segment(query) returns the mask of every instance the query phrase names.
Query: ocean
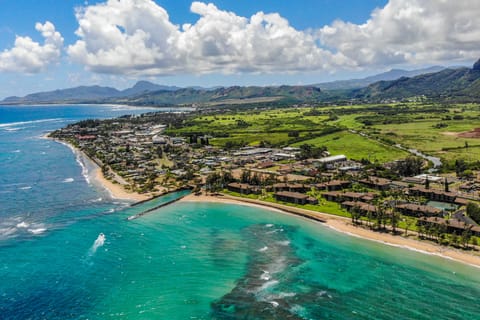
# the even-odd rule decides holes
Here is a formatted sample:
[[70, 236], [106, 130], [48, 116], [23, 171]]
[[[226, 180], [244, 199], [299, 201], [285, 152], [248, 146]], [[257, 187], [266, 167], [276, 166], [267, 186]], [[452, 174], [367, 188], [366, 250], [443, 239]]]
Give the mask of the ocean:
[[65, 145], [42, 138], [44, 134], [78, 120], [90, 118], [107, 118], [153, 110], [117, 106], [0, 106], [0, 319], [444, 319], [479, 319], [480, 275], [479, 269], [438, 257], [389, 246], [345, 235], [309, 220], [255, 207], [223, 204], [180, 202], [161, 208], [135, 220], [126, 220], [130, 216], [178, 196], [174, 194], [131, 208], [127, 202], [113, 198], [90, 178], [92, 167], [88, 162]]

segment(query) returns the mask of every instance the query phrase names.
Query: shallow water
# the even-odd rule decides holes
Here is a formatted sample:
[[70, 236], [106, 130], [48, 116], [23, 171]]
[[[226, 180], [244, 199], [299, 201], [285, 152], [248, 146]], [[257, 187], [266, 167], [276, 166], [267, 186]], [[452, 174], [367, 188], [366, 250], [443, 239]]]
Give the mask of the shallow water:
[[[88, 163], [81, 167], [76, 155], [64, 145], [38, 138], [42, 133], [65, 124], [67, 120], [23, 123], [24, 129], [8, 130], [21, 125], [5, 126], [4, 110], [0, 108], [0, 273], [0, 319], [479, 319], [477, 299], [480, 295], [480, 276], [477, 269], [444, 259], [343, 235], [311, 221], [259, 208], [235, 205], [204, 203], [176, 203], [131, 221], [126, 218], [177, 196], [172, 195], [133, 207], [124, 202], [107, 198], [108, 194], [87, 182]], [[93, 110], [78, 106], [78, 116], [64, 118], [70, 121], [92, 116], [107, 117], [106, 113], [93, 114]], [[41, 115], [53, 120], [63, 116], [41, 110], [32, 112], [34, 121]], [[28, 122], [28, 109], [19, 109], [27, 114], [14, 122]], [[59, 113], [73, 112], [68, 110], [54, 109]]]

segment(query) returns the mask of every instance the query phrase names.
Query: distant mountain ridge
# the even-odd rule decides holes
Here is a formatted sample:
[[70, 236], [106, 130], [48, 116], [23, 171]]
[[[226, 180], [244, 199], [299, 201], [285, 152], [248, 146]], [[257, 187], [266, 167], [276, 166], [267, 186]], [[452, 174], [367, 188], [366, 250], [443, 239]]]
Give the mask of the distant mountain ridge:
[[424, 96], [431, 99], [442, 99], [447, 101], [468, 102], [476, 102], [480, 101], [480, 60], [474, 64], [473, 68], [465, 68], [447, 69], [434, 73], [430, 73], [417, 76], [411, 78], [403, 77], [399, 79], [391, 81], [380, 81], [370, 85], [365, 88], [356, 90], [352, 92], [352, 98], [358, 98], [370, 101], [378, 101], [388, 99], [403, 99], [418, 96]]
[[[449, 101], [461, 101], [476, 102], [480, 101], [480, 60], [474, 64], [472, 69], [463, 67], [450, 69], [439, 67], [408, 71], [395, 69], [378, 75], [361, 79], [330, 82], [331, 90], [321, 89], [320, 85], [300, 86], [238, 86], [209, 88], [195, 87], [183, 88], [155, 84], [147, 81], [139, 81], [133, 87], [123, 90], [119, 90], [110, 87], [92, 86], [87, 86], [30, 94], [24, 97], [8, 97], [0, 103], [7, 104], [98, 103], [113, 103], [133, 105], [148, 105], [152, 106], [189, 104], [210, 105], [244, 104], [249, 103], [317, 103], [322, 102], [329, 103], [346, 102], [354, 100], [367, 103], [402, 99], [421, 96], [431, 99], [445, 99]], [[373, 81], [366, 87], [345, 90], [345, 86], [351, 86]], [[395, 78], [395, 80], [377, 80]], [[417, 72], [422, 74], [414, 76]]]
[[119, 90], [111, 87], [93, 86], [81, 86], [73, 88], [63, 89], [46, 92], [42, 92], [30, 94], [24, 97], [9, 97], [3, 100], [2, 103], [18, 104], [23, 103], [42, 103], [65, 102], [77, 102], [95, 100], [100, 100], [140, 95], [155, 91], [173, 91], [181, 89], [180, 87], [159, 85], [148, 81], [138, 81], [133, 87], [123, 90]]
[[414, 77], [419, 75], [438, 72], [447, 68], [440, 66], [435, 66], [427, 68], [412, 70], [392, 69], [386, 72], [371, 76], [359, 79], [341, 80], [329, 82], [320, 83], [313, 85], [323, 90], [342, 90], [357, 89], [362, 88], [379, 81], [389, 81], [398, 79], [404, 77]]

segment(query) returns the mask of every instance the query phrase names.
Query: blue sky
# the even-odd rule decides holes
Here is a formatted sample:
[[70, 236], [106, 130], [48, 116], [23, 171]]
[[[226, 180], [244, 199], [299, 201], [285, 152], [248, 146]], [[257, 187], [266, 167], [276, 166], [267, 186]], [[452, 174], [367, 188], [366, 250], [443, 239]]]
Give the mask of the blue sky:
[[448, 1], [426, 0], [310, 0], [297, 1], [275, 0], [214, 0], [206, 3], [182, 0], [106, 0], [102, 1], [52, 0], [0, 0], [0, 98], [59, 88], [96, 84], [125, 88], [142, 79], [170, 85], [187, 86], [305, 84], [364, 76], [394, 68], [410, 69], [439, 64], [447, 65], [470, 64], [480, 57], [480, 3], [467, 0]]

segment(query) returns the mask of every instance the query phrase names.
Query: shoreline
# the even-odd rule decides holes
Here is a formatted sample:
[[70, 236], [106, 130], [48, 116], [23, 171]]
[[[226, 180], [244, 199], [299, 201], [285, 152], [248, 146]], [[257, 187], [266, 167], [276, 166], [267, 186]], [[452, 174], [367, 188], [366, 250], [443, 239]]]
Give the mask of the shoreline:
[[[88, 184], [92, 184], [104, 189], [109, 195], [112, 199], [125, 200], [133, 202], [147, 201], [151, 199], [156, 196], [153, 194], [141, 194], [134, 192], [129, 192], [124, 189], [120, 184], [116, 184], [106, 178], [103, 174], [101, 169], [96, 162], [91, 159], [88, 155], [74, 146], [64, 141], [49, 137], [48, 134], [50, 133], [47, 133], [41, 137], [61, 144], [69, 148], [75, 155], [88, 160], [89, 162], [94, 168], [91, 172], [88, 172], [88, 177], [84, 177], [86, 178]], [[89, 178], [91, 178], [95, 181], [92, 183]], [[82, 171], [86, 169], [82, 166]]]
[[387, 233], [376, 232], [368, 229], [352, 225], [349, 218], [345, 218], [329, 214], [272, 203], [268, 203], [258, 200], [241, 198], [225, 195], [220, 196], [206, 195], [205, 194], [199, 195], [190, 194], [179, 201], [182, 202], [201, 202], [220, 203], [242, 205], [252, 206], [270, 210], [285, 214], [293, 215], [318, 222], [335, 231], [355, 237], [372, 241], [386, 245], [410, 250], [429, 255], [437, 256], [446, 259], [462, 263], [473, 267], [480, 268], [480, 255], [476, 255], [457, 249], [425, 241], [408, 238], [399, 235], [397, 236]]

